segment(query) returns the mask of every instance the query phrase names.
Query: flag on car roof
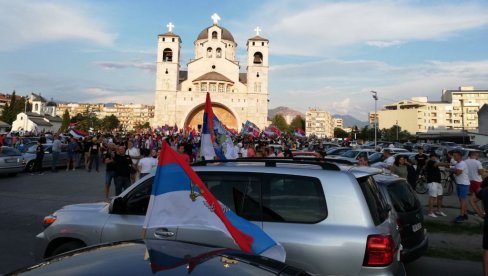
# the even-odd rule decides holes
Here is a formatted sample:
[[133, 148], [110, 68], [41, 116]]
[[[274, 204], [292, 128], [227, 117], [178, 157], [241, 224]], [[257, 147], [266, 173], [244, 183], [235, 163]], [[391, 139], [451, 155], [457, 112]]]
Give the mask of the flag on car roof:
[[216, 159], [222, 160], [226, 160], [225, 154], [228, 150], [232, 150], [234, 147], [231, 137], [232, 135], [226, 127], [226, 126], [222, 124], [215, 114], [213, 113], [212, 104], [210, 98], [210, 94], [207, 92], [205, 105], [203, 119], [203, 123], [201, 137], [201, 141], [200, 156], [202, 156], [207, 160], [212, 160]]
[[281, 261], [285, 260], [286, 254], [282, 246], [269, 237], [260, 227], [238, 216], [213, 196], [199, 177], [191, 168], [165, 141], [158, 160], [158, 165], [143, 228], [147, 230], [162, 227], [173, 227], [182, 228], [186, 226], [191, 228], [196, 226], [205, 229], [214, 229], [231, 239], [243, 251], [273, 258]]

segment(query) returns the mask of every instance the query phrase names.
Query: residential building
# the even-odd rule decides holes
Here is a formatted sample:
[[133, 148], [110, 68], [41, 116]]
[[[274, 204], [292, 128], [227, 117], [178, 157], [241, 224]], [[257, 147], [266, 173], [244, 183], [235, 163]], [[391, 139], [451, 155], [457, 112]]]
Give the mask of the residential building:
[[100, 103], [59, 103], [57, 109], [57, 115], [59, 116], [63, 116], [63, 115], [67, 109], [70, 116], [70, 117], [74, 117], [78, 114], [85, 114], [98, 113], [102, 111], [104, 107], [104, 104]]
[[333, 118], [334, 129], [335, 128], [339, 128], [343, 129], [344, 127], [344, 123], [342, 118]]
[[306, 136], [314, 135], [320, 138], [332, 138], [334, 134], [334, 122], [332, 117], [329, 112], [320, 110], [315, 108], [310, 108], [306, 113], [306, 117], [305, 121], [306, 127]]
[[481, 134], [488, 135], [488, 104], [484, 104], [480, 109], [478, 112], [478, 122], [479, 128], [478, 132]]
[[[384, 106], [382, 110], [378, 111], [379, 129], [390, 128], [395, 125], [400, 126], [402, 130], [406, 130], [413, 134], [419, 132], [425, 132], [436, 129], [476, 131], [478, 128], [478, 110], [486, 103], [488, 103], [488, 90], [477, 90], [472, 87], [461, 87], [457, 90], [443, 90], [441, 101], [428, 101], [427, 97], [414, 97], [408, 100], [403, 100], [390, 104]], [[370, 122], [374, 120], [370, 114]]]

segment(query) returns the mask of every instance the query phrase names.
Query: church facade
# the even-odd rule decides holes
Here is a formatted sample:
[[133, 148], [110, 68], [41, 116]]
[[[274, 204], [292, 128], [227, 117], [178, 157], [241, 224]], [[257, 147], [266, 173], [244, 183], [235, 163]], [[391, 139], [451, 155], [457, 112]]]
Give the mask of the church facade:
[[260, 30], [257, 26], [255, 36], [247, 40], [247, 62], [245, 72], [241, 72], [241, 65], [236, 56], [237, 44], [229, 31], [218, 24], [219, 17], [214, 13], [212, 25], [202, 30], [194, 42], [194, 57], [187, 64], [187, 70], [181, 70], [180, 54], [182, 41], [180, 37], [173, 32], [174, 24], [168, 23], [168, 32], [158, 36], [157, 62], [154, 118], [152, 123], [154, 127], [166, 125], [200, 130], [203, 119], [203, 115], [206, 93], [210, 92], [214, 113], [228, 128], [239, 130], [242, 124], [247, 120], [251, 121], [261, 128], [266, 127], [268, 112], [268, 47], [269, 41], [259, 35]]

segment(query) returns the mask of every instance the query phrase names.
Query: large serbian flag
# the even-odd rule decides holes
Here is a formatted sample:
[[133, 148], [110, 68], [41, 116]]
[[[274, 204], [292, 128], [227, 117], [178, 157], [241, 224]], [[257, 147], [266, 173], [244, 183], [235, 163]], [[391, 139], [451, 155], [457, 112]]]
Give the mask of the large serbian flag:
[[[163, 143], [149, 204], [143, 228], [147, 230], [161, 227], [176, 228], [195, 228], [205, 230], [212, 229], [221, 233], [233, 241], [243, 251], [273, 258], [281, 261], [285, 260], [286, 254], [282, 246], [269, 237], [260, 227], [238, 216], [228, 208], [222, 204], [212, 195], [199, 177], [191, 168], [167, 143]], [[205, 243], [205, 239], [199, 242]]]
[[223, 160], [227, 159], [226, 156], [232, 158], [232, 154], [230, 154], [234, 147], [231, 137], [232, 135], [228, 129], [224, 126], [213, 112], [212, 106], [210, 98], [210, 94], [207, 92], [205, 105], [203, 119], [203, 123], [201, 137], [201, 141], [200, 156], [202, 156], [207, 160], [212, 160], [216, 159]]

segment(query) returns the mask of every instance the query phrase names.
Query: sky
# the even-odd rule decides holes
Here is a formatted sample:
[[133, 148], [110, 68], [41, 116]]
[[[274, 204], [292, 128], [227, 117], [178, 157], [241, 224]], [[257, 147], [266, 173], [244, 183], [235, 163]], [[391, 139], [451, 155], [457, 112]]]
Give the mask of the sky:
[[204, 0], [182, 1], [141, 1], [90, 0], [80, 1], [0, 0], [0, 93], [11, 93], [14, 89], [18, 95], [41, 93], [45, 98], [68, 102], [96, 102], [141, 103], [154, 105], [157, 35], [167, 32], [166, 25], [171, 21], [175, 26], [174, 31], [183, 40], [181, 65], [183, 70], [194, 54], [193, 43], [201, 30], [212, 24], [211, 15], [216, 12], [222, 18], [218, 23], [232, 33], [238, 45], [237, 56], [245, 70], [246, 56], [245, 41], [255, 35], [254, 29], [259, 26], [263, 37], [269, 39], [269, 108], [285, 106], [304, 112], [309, 108], [318, 108], [336, 114], [348, 114], [367, 122], [367, 113], [375, 109], [371, 90], [378, 92], [378, 109], [386, 104], [417, 96], [425, 96], [432, 101], [439, 101], [443, 89], [457, 89], [461, 86], [473, 86], [478, 89], [488, 89], [488, 1], [387, 1], [295, 1], [282, 0], [260, 1], [216, 1]]

